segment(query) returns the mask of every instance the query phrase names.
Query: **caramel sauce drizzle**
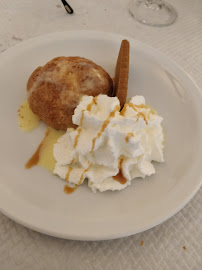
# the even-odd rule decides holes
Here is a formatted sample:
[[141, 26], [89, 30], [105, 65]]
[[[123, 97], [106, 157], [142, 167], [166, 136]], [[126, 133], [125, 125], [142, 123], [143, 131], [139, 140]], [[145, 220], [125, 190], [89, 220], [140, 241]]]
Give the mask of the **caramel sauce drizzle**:
[[89, 103], [86, 109], [86, 110], [90, 112], [92, 107], [92, 105], [98, 104], [97, 103], [97, 96], [95, 97], [93, 97], [93, 99], [91, 103]]
[[129, 139], [135, 136], [134, 135], [133, 133], [128, 133], [125, 138], [126, 143], [128, 143]]
[[147, 125], [148, 123], [148, 122], [145, 116], [142, 112], [139, 112], [138, 115], [137, 122], [141, 116], [146, 123]]
[[[75, 149], [78, 143], [78, 140], [82, 131], [81, 127], [79, 129], [78, 127], [78, 132], [76, 136], [75, 137], [73, 148], [74, 147]], [[82, 126], [83, 123], [84, 113], [85, 110], [82, 110], [82, 114], [80, 120], [80, 126]]]
[[119, 166], [119, 171], [117, 175], [112, 177], [114, 178], [113, 179], [117, 181], [121, 184], [125, 184], [127, 181], [127, 179], [123, 176], [122, 169], [122, 165], [123, 159], [120, 159]]
[[97, 135], [97, 136], [93, 138], [92, 143], [91, 154], [94, 149], [96, 140], [99, 139], [102, 134], [103, 133], [110, 122], [110, 119], [114, 117], [116, 112], [120, 110], [120, 106], [118, 105], [117, 105], [114, 110], [114, 111], [111, 112], [108, 117], [104, 122], [101, 129]]
[[66, 194], [70, 194], [74, 192], [78, 187], [79, 186], [76, 186], [73, 188], [66, 185], [64, 187], [64, 191]]
[[[81, 186], [82, 180], [83, 182], [84, 175], [92, 166], [94, 164], [90, 163], [87, 169], [84, 170], [81, 176], [78, 184], [73, 188], [69, 187], [70, 186], [65, 185], [64, 190], [65, 193], [69, 194], [73, 192], [77, 189], [80, 184]], [[67, 174], [65, 179], [67, 180], [65, 181], [68, 181], [69, 175], [72, 169], [72, 167], [69, 167]], [[70, 165], [74, 162], [74, 158], [70, 164]]]
[[[73, 148], [74, 147], [75, 149], [78, 143], [78, 140], [80, 136], [82, 129], [80, 128], [78, 128], [78, 132], [76, 136], [75, 137]], [[93, 104], [97, 104], [97, 97], [98, 96], [94, 97], [91, 103], [89, 103], [86, 109], [90, 112], [91, 108]], [[82, 110], [82, 114], [80, 120], [80, 126], [82, 126], [84, 117], [84, 111], [86, 110]]]
[[148, 122], [145, 115], [143, 114], [145, 113], [139, 112], [137, 116], [137, 122], [141, 116], [142, 117], [146, 124], [147, 126], [148, 124]]
[[145, 105], [144, 104], [141, 104], [137, 105], [133, 105], [137, 108], [145, 108]]
[[28, 161], [25, 166], [26, 169], [29, 169], [38, 164], [40, 156], [40, 151], [46, 140], [46, 139], [48, 136], [50, 132], [49, 129], [47, 129], [44, 137], [42, 141], [38, 147], [36, 151]]
[[87, 169], [84, 170], [80, 178], [80, 180], [78, 184], [79, 185], [81, 185], [84, 175], [92, 166], [94, 164], [90, 163]]
[[[75, 191], [81, 183], [83, 179], [85, 173], [91, 168], [93, 164], [90, 163], [88, 168], [84, 170], [80, 178], [79, 184], [73, 188], [69, 187], [70, 186], [65, 185], [64, 190], [65, 193], [69, 194]], [[89, 103], [86, 109], [88, 111], [90, 112], [93, 105], [96, 104], [97, 104], [97, 97], [98, 96], [94, 97], [91, 103]], [[78, 132], [76, 136], [75, 137], [73, 148], [74, 147], [75, 149], [78, 143], [78, 140], [80, 136], [82, 129], [80, 128], [78, 128]], [[74, 158], [71, 162], [66, 175], [65, 180], [68, 181], [70, 174], [73, 168], [71, 166], [74, 162], [75, 161]], [[84, 116], [84, 112], [85, 110], [82, 110], [82, 114], [80, 120], [80, 125], [81, 127], [83, 122]]]
[[82, 126], [83, 122], [84, 114], [84, 110], [82, 110], [82, 114], [80, 120], [80, 126]]
[[146, 106], [142, 104], [138, 105], [134, 105], [133, 103], [128, 103], [127, 105], [126, 103], [120, 113], [123, 117], [124, 116], [126, 111], [127, 107], [129, 107], [136, 111], [137, 113], [137, 108], [143, 108]]
[[72, 167], [69, 167], [66, 175], [65, 180], [68, 181], [69, 180], [69, 176], [72, 170]]
[[78, 143], [78, 140], [80, 136], [80, 134], [82, 130], [81, 128], [78, 128], [78, 132], [76, 136], [75, 137], [73, 148], [74, 147], [75, 149]]
[[[68, 181], [69, 180], [69, 176], [73, 168], [71, 167], [69, 167], [66, 175], [65, 180]], [[75, 159], [73, 159], [70, 164], [70, 166], [74, 163]]]
[[130, 107], [131, 108], [137, 112], [136, 106], [137, 108], [137, 106], [132, 103], [128, 103], [127, 105], [126, 103], [120, 113], [123, 117], [124, 116], [126, 111], [127, 107]]
[[[137, 113], [137, 108], [143, 108], [146, 106], [142, 104], [138, 105], [135, 105], [131, 103], [128, 104], [125, 104], [123, 108], [120, 113], [123, 117], [124, 116], [126, 111], [127, 107], [129, 107], [136, 111]], [[148, 123], [148, 122], [145, 116], [142, 112], [138, 112], [137, 119], [138, 122], [139, 118], [140, 117], [144, 118], [143, 119], [146, 123], [147, 125]]]

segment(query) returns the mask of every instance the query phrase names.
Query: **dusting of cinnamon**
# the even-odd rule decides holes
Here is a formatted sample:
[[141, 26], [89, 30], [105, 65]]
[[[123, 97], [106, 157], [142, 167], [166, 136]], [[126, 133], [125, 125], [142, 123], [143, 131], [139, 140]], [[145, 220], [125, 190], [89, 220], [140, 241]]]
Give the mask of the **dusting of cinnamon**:
[[102, 134], [103, 133], [110, 122], [110, 119], [114, 117], [116, 112], [120, 110], [120, 106], [118, 105], [116, 106], [115, 107], [114, 111], [112, 111], [104, 122], [102, 126], [100, 131], [99, 132], [96, 137], [93, 138], [92, 143], [91, 154], [94, 149], [96, 140], [99, 139]]
[[114, 178], [113, 179], [117, 181], [121, 184], [124, 184], [128, 181], [127, 180], [123, 175], [122, 170], [122, 165], [123, 159], [120, 159], [119, 167], [119, 171], [117, 175], [112, 177]]
[[26, 169], [29, 169], [38, 164], [40, 156], [40, 151], [42, 147], [45, 142], [45, 141], [48, 136], [50, 131], [48, 130], [50, 129], [47, 129], [45, 135], [44, 139], [42, 141], [38, 147], [36, 151], [33, 155], [28, 161], [25, 166]]
[[94, 97], [91, 103], [89, 103], [86, 109], [86, 110], [90, 112], [92, 107], [92, 105], [97, 104], [97, 97], [98, 96]]
[[70, 194], [74, 192], [78, 187], [79, 186], [76, 186], [73, 188], [66, 185], [64, 187], [64, 191], [66, 194]]
[[128, 133], [125, 138], [126, 143], [128, 143], [129, 139], [135, 136], [134, 135], [133, 133]]
[[187, 250], [187, 247], [185, 246], [182, 247], [184, 248], [182, 249]]
[[80, 136], [80, 134], [82, 130], [80, 127], [78, 130], [77, 136], [76, 134], [73, 147], [76, 148], [77, 144], [78, 144], [78, 140]]
[[90, 163], [87, 169], [84, 170], [80, 178], [80, 180], [78, 184], [79, 185], [81, 185], [82, 181], [83, 181], [84, 175], [92, 166], [94, 164]]

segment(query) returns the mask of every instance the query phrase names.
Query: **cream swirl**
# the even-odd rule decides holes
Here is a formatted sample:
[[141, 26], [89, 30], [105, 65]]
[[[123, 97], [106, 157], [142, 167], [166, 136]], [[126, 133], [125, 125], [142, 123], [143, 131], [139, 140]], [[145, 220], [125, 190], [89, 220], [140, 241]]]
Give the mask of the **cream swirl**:
[[75, 129], [67, 129], [67, 131], [57, 142], [54, 146], [54, 155], [56, 162], [54, 173], [72, 184], [79, 185], [87, 178], [89, 187], [94, 191], [120, 190], [131, 184], [131, 180], [137, 177], [142, 177], [149, 176], [155, 173], [155, 169], [151, 161], [163, 162], [163, 142], [164, 138], [161, 123], [163, 118], [157, 115], [150, 107], [146, 106], [144, 97], [140, 96], [133, 96], [120, 112], [119, 100], [115, 97], [109, 97], [105, 95], [100, 95], [96, 97], [88, 96], [83, 96], [81, 101], [75, 110], [72, 120], [79, 127]]

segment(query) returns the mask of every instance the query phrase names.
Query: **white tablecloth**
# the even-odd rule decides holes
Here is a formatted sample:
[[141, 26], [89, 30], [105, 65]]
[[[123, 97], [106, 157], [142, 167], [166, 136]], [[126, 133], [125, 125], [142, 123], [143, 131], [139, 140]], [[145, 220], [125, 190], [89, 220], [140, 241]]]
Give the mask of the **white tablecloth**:
[[[190, 270], [202, 270], [202, 188], [183, 210], [159, 226], [134, 236], [110, 241], [92, 242], [84, 242], [63, 240], [47, 236], [30, 230], [21, 226], [0, 214], [0, 270], [53, 270], [82, 269], [95, 270], [103, 269], [107, 270], [138, 269], [148, 270], [152, 269], [159, 270], [177, 269]], [[178, 10], [178, 19], [173, 25], [162, 28], [157, 28], [143, 25], [135, 21], [128, 12], [128, 0], [84, 0], [69, 0], [75, 11], [74, 15], [68, 15], [65, 11], [59, 0], [20, 0], [14, 1], [0, 0], [0, 53], [11, 46], [31, 37], [51, 32], [68, 30], [89, 29], [113, 32], [133, 37], [163, 52], [185, 69], [202, 89], [202, 0], [175, 0], [169, 1]]]

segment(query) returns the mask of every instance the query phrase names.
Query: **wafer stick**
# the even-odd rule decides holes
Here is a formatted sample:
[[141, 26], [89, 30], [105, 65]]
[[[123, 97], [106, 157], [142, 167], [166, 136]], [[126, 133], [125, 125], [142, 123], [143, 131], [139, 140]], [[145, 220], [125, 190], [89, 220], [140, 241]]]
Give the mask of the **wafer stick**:
[[127, 95], [128, 80], [129, 66], [129, 42], [126, 40], [122, 40], [122, 41], [118, 57], [116, 65], [115, 75], [114, 82], [114, 95], [115, 97], [116, 95], [120, 102], [121, 108], [123, 107], [126, 101]]

